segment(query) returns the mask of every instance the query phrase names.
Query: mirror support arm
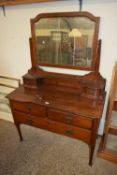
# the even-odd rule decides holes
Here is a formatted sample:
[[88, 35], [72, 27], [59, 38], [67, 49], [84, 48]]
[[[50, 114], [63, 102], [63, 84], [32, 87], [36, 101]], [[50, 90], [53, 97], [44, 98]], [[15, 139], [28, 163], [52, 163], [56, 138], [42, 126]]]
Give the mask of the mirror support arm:
[[100, 61], [101, 47], [101, 39], [98, 40], [98, 41], [96, 55], [96, 59], [98, 60], [96, 66], [95, 70], [97, 71], [95, 72], [99, 72], [99, 65]]

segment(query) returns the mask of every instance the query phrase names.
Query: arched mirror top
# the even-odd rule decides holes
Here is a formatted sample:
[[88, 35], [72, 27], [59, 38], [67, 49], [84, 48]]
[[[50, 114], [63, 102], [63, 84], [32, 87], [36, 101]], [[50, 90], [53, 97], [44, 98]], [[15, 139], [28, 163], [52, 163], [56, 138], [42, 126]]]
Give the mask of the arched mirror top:
[[47, 66], [66, 68], [69, 68], [83, 70], [97, 71], [99, 67], [99, 60], [100, 62], [99, 54], [100, 48], [99, 50], [98, 36], [99, 26], [99, 22], [100, 18], [95, 16], [88, 12], [67, 12], [63, 13], [49, 13], [41, 14], [37, 15], [34, 19], [31, 19], [31, 26], [32, 36], [31, 40], [32, 60], [32, 67]]

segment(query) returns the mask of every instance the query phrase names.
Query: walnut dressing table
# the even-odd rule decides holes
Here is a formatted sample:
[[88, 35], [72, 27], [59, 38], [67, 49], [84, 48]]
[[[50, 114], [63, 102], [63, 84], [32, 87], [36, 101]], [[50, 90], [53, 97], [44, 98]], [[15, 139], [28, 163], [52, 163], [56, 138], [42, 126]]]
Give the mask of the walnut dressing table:
[[[89, 145], [89, 165], [92, 165], [92, 160], [95, 146], [97, 131], [99, 124], [100, 119], [102, 115], [104, 103], [105, 95], [105, 80], [98, 71], [99, 65], [100, 43], [97, 39], [97, 37], [99, 18], [95, 17], [91, 14], [87, 12], [76, 12], [72, 13], [66, 13], [42, 14], [31, 20], [31, 25], [32, 37], [30, 40], [32, 67], [27, 74], [23, 76], [23, 85], [18, 88], [6, 97], [10, 100], [10, 104], [15, 124], [17, 128], [21, 141], [23, 140], [20, 128], [20, 124], [25, 124], [37, 127], [73, 138], [79, 139]], [[80, 21], [78, 25], [82, 24], [82, 17], [87, 20], [91, 21], [91, 27], [88, 22], [87, 22], [85, 26], [88, 25], [88, 32], [90, 27], [93, 29], [93, 22], [95, 25], [94, 30], [91, 47], [89, 44], [91, 43], [91, 37], [90, 39], [90, 43], [86, 42], [88, 35], [85, 30], [85, 38], [83, 32], [81, 37], [73, 38], [67, 33], [72, 31], [72, 29], [76, 27], [76, 18]], [[87, 70], [91, 70], [91, 72], [85, 75], [81, 76], [62, 74], [54, 73], [45, 71], [39, 67], [42, 65], [78, 69]], [[76, 39], [74, 43], [79, 41], [81, 44], [77, 44], [72, 47], [73, 39]], [[46, 23], [48, 22], [48, 27], [45, 31], [47, 32], [44, 37], [44, 32], [41, 31], [47, 27]], [[56, 30], [57, 24], [60, 28], [60, 22], [62, 29]], [[50, 32], [52, 29], [51, 25], [53, 25], [54, 30]], [[88, 55], [89, 56], [87, 64], [86, 63]], [[57, 61], [61, 56], [61, 60]], [[59, 20], [56, 25], [55, 22]], [[81, 51], [81, 46], [83, 47]], [[59, 54], [60, 50], [62, 52]], [[57, 54], [54, 52], [57, 51]], [[37, 26], [37, 30], [35, 29]]]

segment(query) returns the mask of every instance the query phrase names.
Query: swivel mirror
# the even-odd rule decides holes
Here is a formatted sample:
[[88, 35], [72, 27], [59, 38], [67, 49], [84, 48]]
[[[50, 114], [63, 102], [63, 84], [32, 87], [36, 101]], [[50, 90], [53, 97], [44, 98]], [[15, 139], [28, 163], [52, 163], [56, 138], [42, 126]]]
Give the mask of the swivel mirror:
[[96, 70], [96, 66], [98, 65], [99, 59], [98, 55], [97, 54], [98, 39], [99, 17], [95, 17], [91, 14], [87, 12], [71, 12], [69, 13], [57, 13], [41, 14], [39, 15], [35, 18], [31, 20], [32, 30], [32, 34], [33, 56], [33, 65], [38, 66], [36, 65], [51, 66], [69, 68], [81, 69], [86, 70]]

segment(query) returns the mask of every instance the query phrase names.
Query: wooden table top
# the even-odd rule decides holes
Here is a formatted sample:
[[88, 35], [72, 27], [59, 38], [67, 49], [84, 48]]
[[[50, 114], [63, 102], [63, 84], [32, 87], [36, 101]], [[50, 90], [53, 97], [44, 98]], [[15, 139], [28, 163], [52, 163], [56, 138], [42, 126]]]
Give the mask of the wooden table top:
[[21, 102], [29, 102], [42, 105], [56, 109], [84, 116], [89, 117], [95, 118], [99, 118], [102, 116], [104, 101], [97, 100], [93, 100], [85, 97], [83, 97], [79, 94], [70, 92], [55, 88], [49, 87], [42, 87], [37, 90], [33, 90], [28, 92], [26, 91], [25, 90], [23, 86], [21, 86], [7, 96], [8, 99]]

